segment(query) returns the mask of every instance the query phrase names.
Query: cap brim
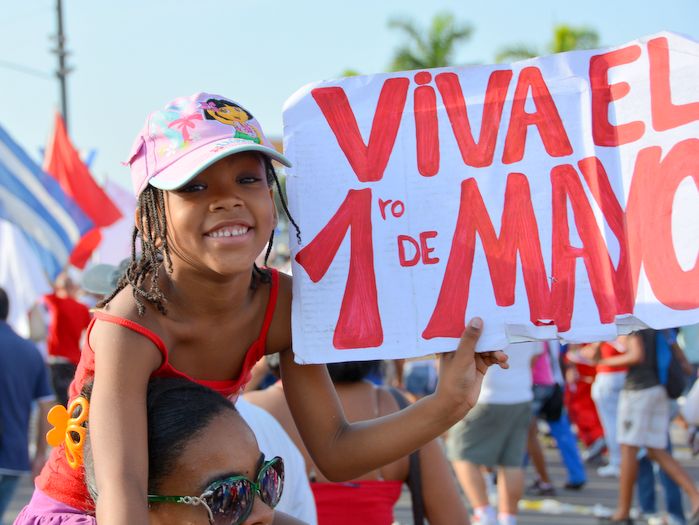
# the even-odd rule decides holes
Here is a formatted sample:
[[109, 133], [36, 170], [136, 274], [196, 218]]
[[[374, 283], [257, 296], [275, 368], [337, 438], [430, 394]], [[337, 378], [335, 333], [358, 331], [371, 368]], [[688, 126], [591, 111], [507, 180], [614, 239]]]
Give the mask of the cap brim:
[[209, 166], [221, 159], [236, 153], [249, 152], [259, 152], [279, 162], [287, 167], [291, 167], [290, 161], [283, 155], [272, 148], [262, 144], [249, 143], [243, 144], [232, 144], [220, 147], [216, 153], [212, 154], [211, 149], [216, 146], [214, 142], [200, 147], [177, 160], [149, 180], [150, 185], [163, 190], [174, 190], [185, 184]]

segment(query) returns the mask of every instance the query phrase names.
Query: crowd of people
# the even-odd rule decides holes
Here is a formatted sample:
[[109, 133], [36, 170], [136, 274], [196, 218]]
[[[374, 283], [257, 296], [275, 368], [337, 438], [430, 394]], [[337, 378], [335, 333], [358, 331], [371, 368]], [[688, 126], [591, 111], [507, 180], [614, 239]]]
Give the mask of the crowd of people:
[[[699, 363], [699, 327], [690, 326], [675, 330], [646, 330], [608, 342], [561, 346], [556, 341], [521, 343], [507, 349], [509, 369], [493, 368], [485, 376], [476, 405], [443, 436], [423, 446], [411, 461], [409, 455], [346, 482], [335, 483], [326, 478], [313, 460], [294, 421], [286, 399], [276, 356], [268, 356], [256, 365], [243, 395], [236, 402], [237, 411], [254, 431], [257, 445], [266, 457], [284, 458], [286, 487], [276, 508], [303, 523], [335, 524], [352, 523], [392, 523], [394, 507], [405, 483], [411, 488], [421, 515], [432, 524], [468, 523], [491, 525], [515, 524], [519, 500], [525, 495], [554, 498], [559, 491], [583, 490], [586, 483], [586, 464], [595, 466], [599, 476], [619, 479], [619, 504], [609, 523], [629, 523], [635, 484], [638, 507], [651, 523], [685, 524], [687, 514], [699, 508], [699, 492], [678, 461], [673, 458], [669, 432], [672, 419], [685, 426], [688, 436], [694, 437], [692, 421], [685, 420], [674, 399], [689, 392], [694, 384]], [[99, 266], [84, 273], [82, 288], [64, 273], [57, 281], [54, 291], [29, 312], [35, 344], [16, 335], [5, 321], [10, 307], [7, 295], [0, 289], [0, 344], [3, 438], [0, 453], [0, 510], [7, 506], [20, 477], [29, 472], [38, 475], [46, 459], [47, 412], [54, 403], [68, 405], [68, 387], [80, 356], [80, 343], [90, 322], [88, 307], [114, 287], [124, 267]], [[434, 392], [437, 383], [439, 360], [428, 358], [416, 360], [378, 361], [332, 364], [327, 367], [348, 421], [364, 421], [396, 412], [403, 406]], [[553, 438], [569, 477], [563, 486], [555, 488], [549, 476], [540, 440]], [[174, 412], [192, 410], [178, 397], [177, 405], [155, 413], [169, 422], [149, 420], [149, 454], [159, 432], [176, 432]], [[655, 502], [655, 463], [659, 466], [667, 513], [662, 519]], [[149, 473], [174, 468], [170, 459], [149, 455]], [[36, 440], [32, 447], [28, 430], [32, 401], [38, 401]], [[182, 379], [164, 388], [171, 392], [205, 391]], [[150, 517], [153, 523], [167, 522], [167, 504]], [[148, 493], [164, 493], [160, 482], [149, 479]], [[179, 434], [166, 433], [163, 439], [175, 449]], [[148, 411], [153, 393], [163, 388], [157, 381], [149, 385]], [[96, 499], [94, 470], [89, 472], [88, 487]], [[495, 505], [489, 488], [494, 482], [498, 490]], [[185, 427], [196, 423], [186, 418], [180, 423]], [[529, 462], [531, 466], [530, 483], [525, 482]], [[210, 440], [203, 450], [210, 450], [216, 440]], [[153, 468], [153, 463], [167, 462], [167, 466]], [[274, 263], [287, 263], [283, 254]], [[38, 508], [51, 508], [45, 500]]]
[[[150, 115], [129, 159], [138, 204], [133, 256], [117, 268], [102, 267], [84, 272], [81, 287], [66, 274], [57, 279], [54, 290], [29, 311], [31, 336], [43, 349], [16, 335], [5, 321], [11, 304], [0, 290], [0, 519], [22, 474], [36, 474], [34, 496], [14, 522], [18, 525], [62, 524], [205, 523], [225, 525], [260, 523], [365, 524], [389, 525], [404, 484], [411, 490], [415, 523], [514, 525], [523, 493], [549, 497], [561, 490], [583, 491], [587, 482], [585, 463], [599, 465], [598, 475], [619, 479], [618, 505], [607, 523], [631, 524], [634, 485], [644, 514], [655, 514], [653, 462], [660, 466], [672, 522], [699, 525], [699, 490], [670, 450], [669, 424], [677, 416], [672, 401], [689, 391], [699, 364], [699, 336], [696, 326], [673, 330], [643, 330], [606, 342], [561, 346], [557, 341], [518, 343], [501, 352], [474, 353], [483, 321], [471, 319], [455, 351], [433, 359], [301, 366], [293, 360], [290, 328], [291, 278], [268, 264], [278, 220], [271, 189], [279, 186], [272, 161], [289, 164], [269, 143], [251, 113], [224, 97], [199, 92]], [[542, 449], [542, 431], [553, 438], [569, 477], [562, 488], [553, 485]], [[170, 149], [174, 129], [156, 124], [190, 116], [201, 111], [197, 132]], [[30, 447], [29, 416], [34, 401], [39, 406], [35, 447]], [[46, 446], [47, 418], [55, 427], [48, 433], [53, 449]], [[497, 504], [492, 502], [489, 484], [497, 485]], [[532, 481], [525, 483], [530, 462]]]

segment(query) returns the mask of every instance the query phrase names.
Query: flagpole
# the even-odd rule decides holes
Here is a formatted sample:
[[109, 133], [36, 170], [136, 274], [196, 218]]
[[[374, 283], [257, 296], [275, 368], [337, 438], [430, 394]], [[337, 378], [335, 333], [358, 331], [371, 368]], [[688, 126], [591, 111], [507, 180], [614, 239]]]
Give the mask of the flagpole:
[[69, 121], [68, 118], [67, 93], [66, 78], [71, 69], [66, 66], [66, 57], [68, 53], [65, 48], [65, 44], [66, 38], [64, 34], [63, 25], [62, 0], [57, 0], [56, 6], [57, 14], [57, 47], [51, 51], [56, 53], [58, 57], [58, 68], [56, 71], [56, 75], [59, 81], [60, 94], [61, 100], [61, 112], [67, 129]]

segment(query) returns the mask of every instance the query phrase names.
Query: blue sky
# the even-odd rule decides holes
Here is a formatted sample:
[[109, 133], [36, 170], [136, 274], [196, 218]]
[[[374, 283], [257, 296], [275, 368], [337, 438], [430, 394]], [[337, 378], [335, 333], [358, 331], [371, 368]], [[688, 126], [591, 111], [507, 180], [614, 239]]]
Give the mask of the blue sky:
[[[508, 44], [526, 43], [543, 50], [550, 39], [554, 24], [586, 25], [599, 31], [602, 46], [616, 45], [663, 30], [674, 31], [699, 40], [699, 2], [695, 0], [666, 1], [588, 0], [582, 2], [533, 0], [476, 2], [440, 0], [356, 0], [352, 2], [296, 0], [292, 1], [237, 0], [123, 0], [117, 1], [63, 0], [69, 62], [75, 69], [68, 79], [70, 127], [74, 143], [83, 150], [97, 149], [93, 172], [99, 181], [107, 177], [129, 186], [127, 169], [120, 165], [147, 113], [176, 97], [199, 91], [217, 92], [240, 101], [258, 117], [268, 135], [279, 137], [282, 132], [281, 107], [288, 96], [308, 82], [336, 77], [348, 67], [368, 74], [384, 70], [404, 36], [386, 26], [390, 17], [408, 17], [425, 26], [436, 12], [449, 11], [475, 28], [472, 39], [458, 48], [455, 63], [491, 63], [498, 49]], [[29, 2], [5, 2], [0, 23], [0, 124], [36, 159], [49, 133], [54, 110], [59, 105], [58, 84], [52, 76], [57, 58], [49, 52], [56, 26], [54, 0], [33, 0]], [[39, 77], [16, 70], [10, 63], [45, 74]]]

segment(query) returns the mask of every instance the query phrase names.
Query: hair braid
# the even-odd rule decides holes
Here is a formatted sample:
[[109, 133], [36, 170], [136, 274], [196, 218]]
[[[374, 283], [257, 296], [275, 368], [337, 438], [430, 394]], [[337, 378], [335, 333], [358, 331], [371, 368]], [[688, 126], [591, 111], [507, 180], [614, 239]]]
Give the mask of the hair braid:
[[[114, 291], [96, 306], [102, 307], [109, 303], [127, 285], [131, 285], [133, 296], [136, 302], [139, 315], [143, 315], [145, 311], [143, 300], [150, 302], [162, 313], [166, 313], [165, 305], [167, 301], [159, 285], [158, 279], [160, 266], [165, 261], [167, 271], [172, 271], [172, 264], [167, 241], [167, 222], [165, 213], [164, 196], [163, 191], [148, 185], [139, 196], [137, 217], [139, 224], [135, 227], [132, 235], [131, 260], [125, 272], [120, 278]], [[137, 257], [136, 243], [140, 238], [141, 250], [141, 257]], [[150, 275], [149, 285], [144, 287], [145, 279]]]
[[165, 257], [166, 267], [168, 272], [172, 272], [172, 264], [167, 237], [167, 222], [165, 212], [165, 205], [164, 192], [159, 190], [158, 195], [158, 203], [160, 212], [159, 216], [162, 223], [161, 229], [162, 251]]
[[270, 185], [272, 181], [269, 180], [269, 170], [271, 170], [271, 175], [277, 189], [280, 200], [281, 203], [286, 216], [290, 222], [294, 227], [296, 231], [296, 236], [298, 244], [302, 243], [300, 229], [299, 227], [291, 215], [287, 205], [286, 199], [282, 190], [281, 185], [275, 170], [269, 161], [268, 174], [268, 182]]

